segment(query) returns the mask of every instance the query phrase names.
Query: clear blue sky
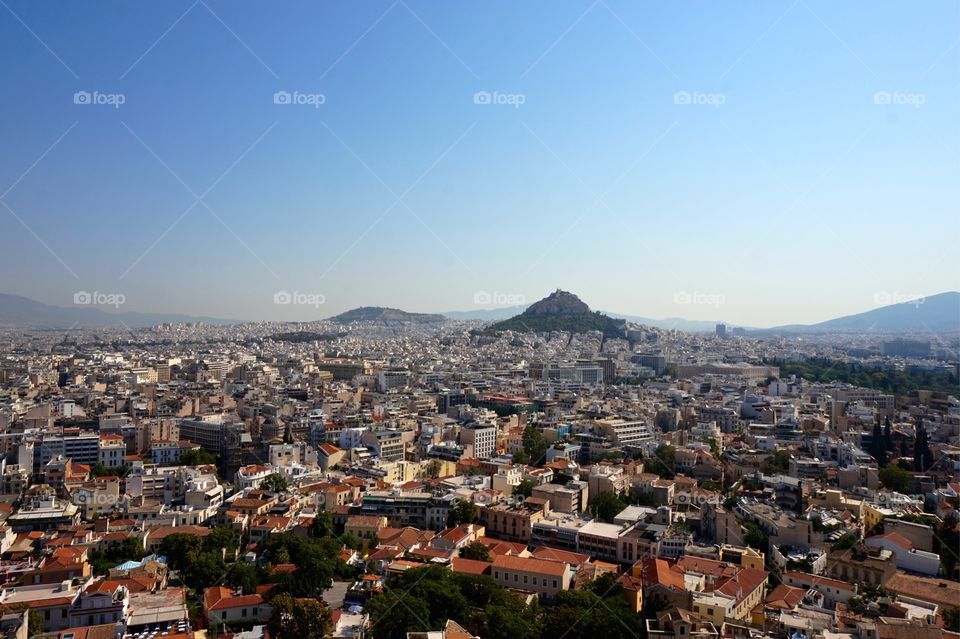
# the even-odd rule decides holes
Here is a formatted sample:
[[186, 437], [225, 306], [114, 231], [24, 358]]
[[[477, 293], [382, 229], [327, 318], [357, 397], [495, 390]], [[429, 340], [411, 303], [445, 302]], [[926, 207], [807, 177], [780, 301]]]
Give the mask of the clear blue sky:
[[[416, 311], [470, 310], [478, 292], [518, 295], [532, 301], [559, 287], [575, 292], [595, 308], [656, 317], [678, 316], [759, 326], [814, 321], [874, 307], [880, 300], [960, 289], [960, 6], [955, 2], [835, 2], [822, 0], [723, 2], [310, 1], [278, 4], [215, 0], [132, 3], [55, 0], [3, 0], [0, 17], [3, 87], [0, 168], [0, 290], [68, 306], [77, 290], [124, 293], [127, 310], [179, 312], [248, 319], [315, 319], [359, 305], [388, 305]], [[324, 295], [322, 307], [273, 304], [278, 290]], [[273, 103], [277, 91], [323, 94], [323, 105]], [[78, 90], [103, 100], [120, 93], [123, 105], [73, 103]], [[483, 90], [502, 104], [475, 104], [474, 94]]]

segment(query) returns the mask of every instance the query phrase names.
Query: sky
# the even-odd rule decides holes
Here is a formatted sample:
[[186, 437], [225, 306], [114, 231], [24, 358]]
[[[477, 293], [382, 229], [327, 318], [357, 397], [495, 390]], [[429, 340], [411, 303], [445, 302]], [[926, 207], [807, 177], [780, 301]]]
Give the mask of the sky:
[[312, 321], [364, 304], [424, 312], [470, 310], [534, 301], [559, 288], [574, 292], [594, 308], [655, 318], [682, 317], [759, 327], [817, 321], [960, 287], [960, 5], [951, 1], [897, 2], [804, 0], [732, 2], [322, 0], [277, 3], [213, 0], [130, 2], [71, 0], [1, 0], [0, 53], [4, 99], [0, 101], [0, 290], [61, 306], [87, 301], [131, 311], [172, 312], [237, 319]]

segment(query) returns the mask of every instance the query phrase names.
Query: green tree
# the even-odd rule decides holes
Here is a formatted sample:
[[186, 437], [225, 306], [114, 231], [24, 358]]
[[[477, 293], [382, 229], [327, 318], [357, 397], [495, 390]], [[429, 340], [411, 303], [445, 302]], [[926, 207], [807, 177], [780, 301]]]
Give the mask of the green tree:
[[889, 465], [879, 471], [879, 477], [885, 487], [896, 492], [905, 493], [909, 491], [912, 481], [912, 476], [910, 472], [904, 470], [897, 465]]
[[769, 540], [767, 534], [755, 522], [747, 522], [744, 526], [746, 533], [744, 536], [744, 541], [748, 546], [767, 553]]
[[852, 533], [845, 533], [833, 544], [832, 549], [837, 550], [845, 550], [851, 548], [859, 543], [859, 538]]
[[885, 466], [887, 462], [887, 449], [883, 439], [880, 419], [878, 415], [874, 422], [872, 437], [872, 442], [871, 451], [873, 456], [881, 467]]
[[295, 599], [285, 592], [271, 598], [270, 604], [272, 609], [268, 627], [271, 636], [281, 639], [322, 639], [330, 634], [333, 628], [332, 615], [328, 607], [316, 599], [308, 598]]
[[28, 637], [35, 637], [44, 633], [44, 617], [42, 613], [38, 611], [30, 611], [28, 614]]
[[535, 465], [541, 465], [545, 460], [545, 456], [547, 445], [542, 433], [539, 429], [532, 425], [528, 425], [524, 430], [522, 439], [523, 443], [523, 448], [530, 462]]
[[270, 493], [280, 493], [286, 491], [289, 487], [289, 482], [285, 476], [279, 473], [271, 473], [264, 478], [259, 484], [259, 488]]
[[955, 510], [946, 516], [943, 521], [934, 526], [935, 540], [938, 545], [938, 550], [941, 561], [942, 573], [950, 579], [956, 579], [957, 566], [960, 562], [958, 555], [960, 551], [960, 532], [958, 532], [958, 521], [960, 517]]
[[473, 523], [479, 519], [479, 508], [471, 500], [463, 499], [456, 502], [450, 510], [448, 517], [447, 525], [451, 527], [466, 523]]
[[718, 482], [710, 480], [705, 480], [700, 482], [700, 488], [707, 490], [713, 491], [719, 493], [723, 492], [723, 486]]
[[315, 516], [311, 525], [310, 533], [314, 537], [328, 537], [337, 535], [331, 512], [327, 511], [320, 511]]
[[98, 462], [91, 467], [91, 475], [94, 477], [115, 477], [124, 478], [129, 473], [130, 468], [125, 466], [107, 467]]
[[256, 568], [242, 561], [238, 561], [233, 563], [228, 567], [224, 578], [224, 582], [229, 585], [240, 590], [245, 594], [254, 594], [260, 582], [260, 578]]
[[460, 549], [459, 556], [463, 558], [489, 562], [492, 561], [490, 555], [489, 550], [486, 545], [479, 541], [475, 541]]
[[950, 608], [945, 608], [942, 613], [944, 625], [944, 629], [953, 632], [960, 632], [960, 607], [954, 607]]
[[628, 499], [631, 504], [649, 507], [656, 507], [660, 505], [653, 493], [646, 493], [635, 487], [630, 487], [628, 495]]
[[430, 618], [430, 607], [427, 601], [419, 597], [410, 596], [400, 591], [389, 590], [371, 598], [364, 607], [366, 612], [370, 615], [371, 623], [370, 630], [374, 639], [406, 639], [408, 632], [426, 632], [431, 630], [427, 622]]
[[520, 483], [513, 489], [513, 494], [519, 496], [526, 498], [531, 496], [534, 484], [531, 480], [527, 479], [522, 479]]
[[633, 639], [643, 635], [643, 619], [628, 607], [621, 587], [614, 576], [602, 580], [598, 579], [588, 589], [563, 591], [558, 593], [549, 612], [543, 616], [541, 624], [541, 639], [553, 639], [567, 635], [582, 637], [604, 637], [604, 639]]
[[434, 479], [438, 478], [440, 474], [441, 464], [442, 463], [438, 460], [435, 459], [430, 461], [424, 466], [423, 475], [428, 478]]
[[[443, 567], [436, 565], [410, 570], [388, 581], [386, 589], [368, 601], [365, 609], [371, 616], [374, 639], [405, 639], [407, 632], [440, 628], [446, 620], [452, 619], [462, 624], [466, 623], [470, 611], [476, 606], [482, 606], [484, 602], [479, 599], [471, 601], [465, 595], [461, 585], [489, 583], [489, 581], [464, 580], [458, 575]], [[472, 594], [483, 597], [487, 588], [471, 588]]]
[[917, 418], [915, 430], [916, 431], [914, 449], [914, 468], [916, 472], [926, 472], [932, 464], [932, 453], [929, 447], [927, 431], [923, 423], [922, 418]]
[[491, 594], [489, 602], [483, 607], [483, 612], [477, 621], [479, 629], [478, 635], [486, 639], [539, 639], [539, 630], [537, 604], [528, 605], [519, 597], [512, 593], [498, 588]]
[[192, 589], [198, 589], [217, 582], [224, 576], [226, 569], [220, 550], [204, 550], [204, 540], [196, 535], [178, 533], [167, 536], [162, 543], [160, 553], [166, 557], [171, 567], [178, 572], [184, 583]]
[[775, 450], [768, 459], [764, 467], [763, 473], [768, 474], [783, 474], [789, 472], [789, 463], [791, 455], [788, 451], [782, 450]]
[[645, 470], [657, 474], [661, 477], [667, 479], [673, 479], [675, 472], [675, 449], [671, 446], [667, 444], [662, 444], [656, 449], [653, 458], [645, 458]]
[[96, 574], [103, 574], [118, 564], [130, 561], [138, 561], [144, 557], [145, 551], [141, 539], [131, 534], [123, 540], [120, 544], [108, 546], [105, 550], [95, 550], [89, 554], [89, 560]]
[[338, 557], [343, 545], [335, 537], [318, 537], [302, 538], [290, 533], [267, 537], [261, 545], [261, 550], [274, 564], [283, 563], [295, 563], [298, 569], [292, 573], [283, 573], [276, 576], [276, 581], [281, 592], [287, 592], [296, 597], [320, 597], [325, 590], [331, 586], [334, 576], [345, 575], [349, 572], [347, 565]]
[[216, 463], [217, 459], [215, 455], [202, 448], [195, 448], [182, 453], [178, 461], [178, 465], [183, 466], [212, 465]]
[[166, 557], [171, 566], [175, 569], [179, 570], [190, 563], [196, 560], [203, 546], [203, 541], [199, 536], [181, 533], [176, 533], [166, 536], [161, 545], [160, 554]]
[[240, 541], [240, 532], [234, 529], [224, 526], [213, 527], [210, 534], [204, 540], [204, 546], [207, 550], [224, 549], [231, 551], [238, 549]]
[[486, 639], [537, 639], [540, 635], [536, 615], [530, 611], [536, 605], [528, 606], [520, 598], [508, 593], [495, 597], [496, 603], [489, 604], [481, 617], [482, 629], [480, 636]]
[[226, 566], [221, 556], [214, 552], [201, 552], [193, 562], [179, 570], [185, 584], [197, 591], [221, 580], [226, 573]]
[[627, 506], [617, 495], [612, 492], [603, 492], [596, 495], [590, 500], [589, 511], [593, 517], [603, 522], [612, 523], [617, 515]]

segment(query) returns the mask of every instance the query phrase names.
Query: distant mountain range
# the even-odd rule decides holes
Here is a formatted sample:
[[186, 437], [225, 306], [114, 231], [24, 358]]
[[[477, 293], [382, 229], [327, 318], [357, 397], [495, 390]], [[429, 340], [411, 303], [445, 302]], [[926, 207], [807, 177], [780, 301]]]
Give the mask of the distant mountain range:
[[0, 293], [0, 325], [9, 326], [26, 326], [44, 328], [137, 327], [146, 327], [166, 323], [202, 323], [222, 325], [239, 323], [238, 321], [207, 317], [175, 314], [128, 312], [107, 312], [93, 306], [81, 304], [69, 307], [54, 306], [35, 301], [22, 296]]
[[394, 322], [433, 323], [443, 322], [446, 318], [441, 315], [435, 314], [413, 313], [393, 308], [379, 307], [361, 307], [344, 312], [329, 319], [342, 324], [365, 321]]
[[668, 318], [661, 320], [638, 316], [620, 314], [611, 312], [602, 311], [613, 318], [623, 319], [638, 324], [663, 329], [694, 333], [712, 333], [715, 331], [717, 322], [713, 321], [695, 320], [690, 320], [682, 318]]
[[511, 330], [521, 332], [537, 332], [560, 331], [577, 333], [591, 331], [602, 331], [605, 337], [614, 337], [623, 336], [625, 321], [621, 319], [615, 319], [601, 313], [593, 311], [574, 294], [558, 289], [545, 298], [529, 306], [521, 313], [513, 317], [490, 325], [487, 330], [492, 331]]
[[[533, 305], [449, 312], [442, 314], [413, 313], [393, 308], [361, 307], [342, 313], [329, 319], [342, 324], [360, 321], [436, 324], [446, 319], [490, 321], [493, 330], [572, 330], [561, 326], [620, 333], [624, 320], [647, 326], [691, 332], [713, 332], [716, 322], [670, 318], [662, 320], [610, 312], [594, 312], [575, 295], [562, 291], [558, 291]], [[750, 335], [839, 332], [864, 333], [936, 333], [960, 331], [960, 292], [946, 292], [915, 300], [894, 304], [814, 324], [793, 324], [764, 329], [747, 329]], [[35, 301], [23, 296], [0, 293], [0, 326], [16, 326], [46, 328], [143, 327], [166, 323], [204, 323], [218, 325], [239, 324], [240, 320], [178, 314], [105, 311], [92, 305], [55, 306]]]
[[841, 317], [810, 325], [787, 325], [753, 332], [790, 333], [852, 332], [857, 333], [936, 333], [954, 331], [960, 331], [960, 292], [947, 292], [927, 297], [881, 307], [861, 313]]

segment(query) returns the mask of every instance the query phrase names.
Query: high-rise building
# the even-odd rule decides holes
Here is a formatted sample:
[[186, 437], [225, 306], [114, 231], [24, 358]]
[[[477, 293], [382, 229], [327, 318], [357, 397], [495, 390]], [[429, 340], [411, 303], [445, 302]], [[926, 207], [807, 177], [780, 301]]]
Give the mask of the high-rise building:
[[918, 358], [929, 357], [931, 352], [931, 346], [930, 341], [902, 339], [896, 339], [882, 343], [880, 352], [884, 355], [899, 357], [914, 357]]

